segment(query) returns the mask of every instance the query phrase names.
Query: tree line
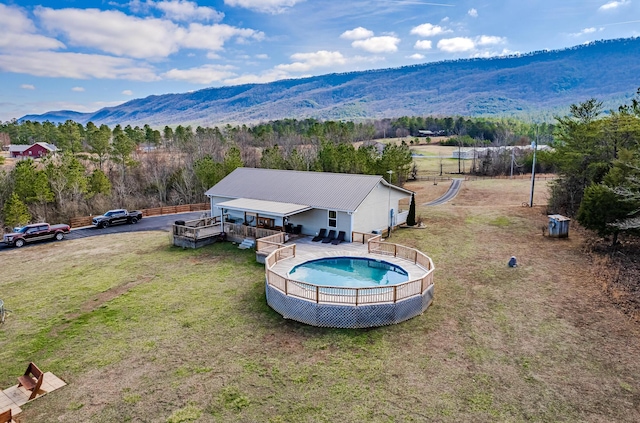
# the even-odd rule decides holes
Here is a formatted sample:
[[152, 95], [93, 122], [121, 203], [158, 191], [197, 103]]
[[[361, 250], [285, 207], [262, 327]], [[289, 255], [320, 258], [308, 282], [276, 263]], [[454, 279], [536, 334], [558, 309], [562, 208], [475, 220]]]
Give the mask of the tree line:
[[[216, 127], [166, 126], [161, 130], [148, 126], [96, 125], [89, 121], [85, 126], [71, 120], [59, 123], [14, 120], [0, 124], [0, 142], [13, 144], [52, 143], [63, 152], [41, 160], [20, 160], [11, 171], [0, 171], [0, 211], [5, 228], [37, 220], [66, 221], [75, 216], [100, 213], [114, 207], [139, 208], [205, 202], [204, 192], [238, 166], [314, 171], [386, 175], [387, 170], [393, 170], [392, 182], [400, 185], [415, 174], [410, 149], [406, 142], [383, 144], [372, 141], [377, 138], [416, 133], [420, 129], [450, 132], [457, 137], [495, 145], [510, 145], [521, 141], [532, 129], [531, 125], [511, 119], [496, 120], [443, 117], [405, 117], [365, 122], [320, 121], [315, 119], [286, 119], [249, 126], [243, 125]], [[495, 165], [477, 167], [486, 173], [497, 172]]]
[[610, 237], [614, 246], [620, 233], [637, 235], [640, 228], [640, 88], [630, 103], [619, 106], [617, 110], [604, 111], [601, 101], [591, 99], [571, 106], [568, 116], [557, 118], [556, 131], [556, 150], [551, 158], [557, 167], [559, 178], [553, 183], [549, 207], [554, 212], [560, 212], [576, 218], [581, 225], [597, 232], [600, 236]]

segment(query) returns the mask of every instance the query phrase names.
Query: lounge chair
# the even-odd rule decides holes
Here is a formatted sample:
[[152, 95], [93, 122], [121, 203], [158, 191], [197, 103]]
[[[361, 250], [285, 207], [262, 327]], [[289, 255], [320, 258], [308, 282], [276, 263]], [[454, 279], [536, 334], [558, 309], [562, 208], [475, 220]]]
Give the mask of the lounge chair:
[[322, 240], [325, 238], [326, 234], [326, 229], [324, 228], [322, 228], [317, 236], [315, 236], [312, 240], [313, 242], [317, 242]]
[[346, 235], [344, 231], [339, 231], [338, 236], [330, 242], [334, 245], [337, 245], [345, 240], [345, 235]]
[[327, 236], [323, 239], [322, 238], [322, 243], [329, 243], [333, 240], [334, 240], [336, 235], [336, 231], [334, 230], [330, 230]]

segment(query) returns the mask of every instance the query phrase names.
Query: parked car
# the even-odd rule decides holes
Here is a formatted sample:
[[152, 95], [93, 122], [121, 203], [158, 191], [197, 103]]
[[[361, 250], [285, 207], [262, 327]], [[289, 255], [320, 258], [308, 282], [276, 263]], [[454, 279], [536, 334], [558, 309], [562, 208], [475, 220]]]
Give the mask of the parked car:
[[92, 220], [92, 224], [96, 227], [101, 228], [105, 228], [111, 225], [128, 223], [133, 224], [137, 223], [142, 217], [142, 212], [138, 211], [128, 211], [125, 209], [115, 209], [107, 212], [103, 215], [94, 217]]
[[18, 230], [4, 235], [3, 240], [4, 243], [10, 246], [21, 247], [28, 243], [54, 239], [59, 241], [65, 238], [63, 237], [70, 232], [70, 226], [65, 224], [51, 225], [47, 223], [37, 223], [18, 228]]

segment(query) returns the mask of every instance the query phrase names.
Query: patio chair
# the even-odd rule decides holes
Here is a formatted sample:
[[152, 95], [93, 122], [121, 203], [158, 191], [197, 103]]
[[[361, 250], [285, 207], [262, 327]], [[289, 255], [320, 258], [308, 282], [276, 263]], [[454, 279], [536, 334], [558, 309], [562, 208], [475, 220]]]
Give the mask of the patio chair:
[[322, 238], [322, 243], [329, 243], [336, 238], [336, 231], [334, 230], [330, 230], [327, 236], [323, 239]]
[[313, 242], [317, 242], [322, 240], [325, 238], [326, 234], [326, 230], [327, 229], [323, 228], [321, 230], [320, 228], [319, 234], [312, 239]]
[[344, 231], [339, 231], [338, 236], [334, 239], [331, 242], [332, 245], [337, 245], [345, 241], [345, 236], [346, 235]]

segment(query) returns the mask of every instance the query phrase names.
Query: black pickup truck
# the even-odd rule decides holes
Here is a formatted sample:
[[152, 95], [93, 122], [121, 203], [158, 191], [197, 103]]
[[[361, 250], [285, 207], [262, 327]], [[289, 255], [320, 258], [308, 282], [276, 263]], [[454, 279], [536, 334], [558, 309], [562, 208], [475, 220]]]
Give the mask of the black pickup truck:
[[138, 222], [142, 217], [142, 212], [138, 211], [128, 211], [125, 209], [115, 209], [107, 212], [101, 216], [97, 216], [92, 219], [92, 224], [96, 227], [101, 228], [105, 228], [111, 225], [122, 224], [127, 223], [134, 224]]

